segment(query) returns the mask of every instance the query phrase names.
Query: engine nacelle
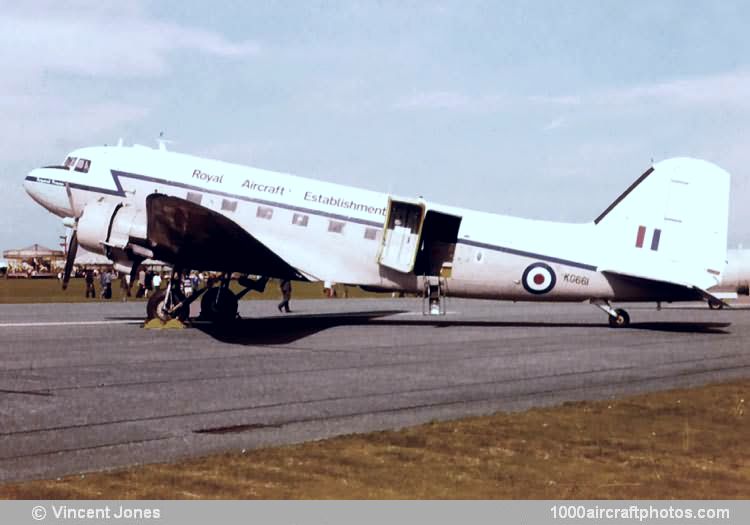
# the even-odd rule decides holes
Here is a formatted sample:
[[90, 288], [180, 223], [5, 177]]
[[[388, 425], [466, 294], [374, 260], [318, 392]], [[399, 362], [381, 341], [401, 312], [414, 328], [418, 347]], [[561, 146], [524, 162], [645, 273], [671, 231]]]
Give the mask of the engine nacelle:
[[147, 218], [145, 210], [138, 210], [132, 206], [116, 200], [101, 199], [87, 205], [78, 221], [77, 234], [79, 244], [88, 250], [96, 253], [100, 253], [112, 260], [117, 271], [130, 271], [133, 265], [154, 254], [147, 246]]

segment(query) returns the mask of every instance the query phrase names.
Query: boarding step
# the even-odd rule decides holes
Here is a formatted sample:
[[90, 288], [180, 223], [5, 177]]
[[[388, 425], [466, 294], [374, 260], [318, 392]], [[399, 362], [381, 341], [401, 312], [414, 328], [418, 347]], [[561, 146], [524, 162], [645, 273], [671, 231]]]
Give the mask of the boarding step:
[[423, 307], [422, 311], [423, 315], [437, 316], [446, 314], [446, 282], [444, 278], [439, 276], [423, 276], [424, 284], [423, 303]]

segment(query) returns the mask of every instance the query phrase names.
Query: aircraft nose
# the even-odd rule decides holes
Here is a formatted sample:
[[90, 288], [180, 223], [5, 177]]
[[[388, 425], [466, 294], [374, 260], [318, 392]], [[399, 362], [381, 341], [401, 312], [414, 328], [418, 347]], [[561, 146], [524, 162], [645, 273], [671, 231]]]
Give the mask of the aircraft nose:
[[23, 188], [31, 198], [38, 202], [37, 198], [38, 190], [37, 192], [39, 170], [35, 169], [28, 174], [23, 182]]
[[33, 198], [35, 197], [36, 192], [34, 180], [35, 182], [35, 178], [30, 175], [35, 172], [32, 171], [25, 179], [23, 182], [23, 187], [27, 194]]
[[70, 205], [70, 201], [65, 187], [65, 183], [50, 178], [45, 172], [45, 168], [38, 168], [31, 171], [26, 177], [23, 184], [25, 190], [33, 200], [51, 212], [61, 217], [68, 217], [74, 215]]

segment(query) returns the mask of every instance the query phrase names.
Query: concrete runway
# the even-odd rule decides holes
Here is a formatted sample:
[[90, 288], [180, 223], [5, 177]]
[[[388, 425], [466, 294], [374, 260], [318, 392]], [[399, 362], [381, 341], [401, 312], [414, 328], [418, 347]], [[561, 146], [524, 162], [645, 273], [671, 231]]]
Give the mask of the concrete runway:
[[181, 330], [142, 330], [143, 303], [23, 305], [0, 305], [0, 481], [42, 478], [239, 449], [317, 439], [340, 434], [401, 427], [429, 421], [585, 399], [601, 398], [750, 377], [750, 310], [710, 311], [704, 306], [655, 310], [654, 305], [628, 307], [633, 322], [632, 329], [610, 329], [602, 311], [590, 305], [552, 305], [450, 300], [446, 318], [422, 317], [420, 299], [292, 301], [295, 312], [287, 317], [277, 314], [273, 302], [242, 302], [243, 319], [233, 330], [222, 332], [208, 326]]

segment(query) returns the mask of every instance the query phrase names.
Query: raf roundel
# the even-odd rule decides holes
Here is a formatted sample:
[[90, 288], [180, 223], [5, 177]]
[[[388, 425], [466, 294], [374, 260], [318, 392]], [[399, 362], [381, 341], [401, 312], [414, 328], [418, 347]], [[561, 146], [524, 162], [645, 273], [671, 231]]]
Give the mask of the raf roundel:
[[554, 270], [548, 265], [544, 263], [538, 262], [528, 266], [523, 273], [522, 280], [523, 287], [530, 293], [537, 295], [548, 293], [553, 289], [556, 283], [556, 276]]

